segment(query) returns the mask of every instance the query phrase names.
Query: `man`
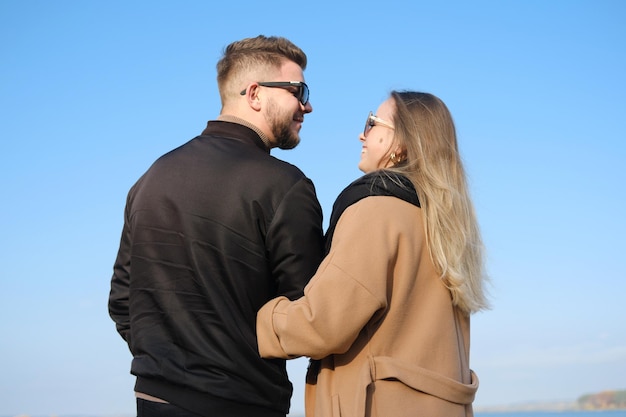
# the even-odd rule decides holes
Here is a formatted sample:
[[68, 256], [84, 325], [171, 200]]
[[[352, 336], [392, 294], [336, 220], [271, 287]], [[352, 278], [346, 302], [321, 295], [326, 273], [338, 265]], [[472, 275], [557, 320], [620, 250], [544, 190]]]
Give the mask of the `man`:
[[312, 111], [303, 74], [307, 61], [305, 53], [286, 38], [260, 36], [235, 42], [227, 46], [217, 66], [217, 79], [222, 105], [219, 119], [209, 122], [202, 134], [158, 159], [129, 191], [120, 246], [111, 283], [109, 311], [121, 336], [126, 340], [133, 355], [131, 371], [137, 378], [135, 387], [138, 417], [166, 416], [284, 417], [288, 412], [293, 387], [287, 378], [285, 360], [263, 360], [258, 355], [255, 326], [257, 310], [268, 300], [278, 295], [296, 299], [318, 266], [323, 250], [322, 213], [312, 182], [296, 167], [270, 156], [270, 148], [290, 149], [297, 146], [304, 115]]

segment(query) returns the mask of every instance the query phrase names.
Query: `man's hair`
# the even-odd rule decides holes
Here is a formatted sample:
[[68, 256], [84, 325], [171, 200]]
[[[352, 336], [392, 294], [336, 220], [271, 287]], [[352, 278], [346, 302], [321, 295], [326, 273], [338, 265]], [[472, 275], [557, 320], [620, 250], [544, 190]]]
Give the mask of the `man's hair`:
[[217, 81], [221, 99], [223, 104], [227, 97], [236, 95], [251, 81], [265, 81], [260, 79], [254, 79], [275, 70], [279, 70], [285, 61], [292, 61], [300, 66], [304, 72], [307, 62], [306, 54], [298, 47], [286, 38], [260, 35], [253, 38], [246, 38], [232, 43], [224, 48], [223, 55], [217, 64]]

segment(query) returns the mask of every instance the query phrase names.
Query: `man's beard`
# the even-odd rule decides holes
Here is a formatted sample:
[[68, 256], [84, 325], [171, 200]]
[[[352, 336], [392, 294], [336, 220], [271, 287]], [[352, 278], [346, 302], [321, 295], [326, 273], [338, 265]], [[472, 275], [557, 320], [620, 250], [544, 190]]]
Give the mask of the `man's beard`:
[[291, 125], [293, 121], [293, 116], [285, 117], [286, 112], [281, 112], [279, 106], [278, 108], [273, 101], [268, 103], [268, 110], [266, 115], [266, 119], [270, 127], [276, 143], [276, 147], [280, 149], [286, 150], [295, 148], [299, 144], [300, 140], [298, 133], [293, 131]]

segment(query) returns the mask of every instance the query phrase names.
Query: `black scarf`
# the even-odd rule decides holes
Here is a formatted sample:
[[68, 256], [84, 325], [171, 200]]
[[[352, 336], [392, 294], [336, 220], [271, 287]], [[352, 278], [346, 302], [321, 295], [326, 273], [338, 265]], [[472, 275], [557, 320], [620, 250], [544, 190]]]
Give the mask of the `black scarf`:
[[362, 199], [371, 196], [390, 196], [399, 198], [420, 208], [420, 203], [414, 187], [411, 181], [406, 177], [400, 174], [389, 171], [377, 171], [365, 175], [356, 180], [346, 187], [339, 195], [334, 203], [329, 225], [325, 237], [325, 253], [329, 253], [336, 224], [343, 213], [348, 207]]

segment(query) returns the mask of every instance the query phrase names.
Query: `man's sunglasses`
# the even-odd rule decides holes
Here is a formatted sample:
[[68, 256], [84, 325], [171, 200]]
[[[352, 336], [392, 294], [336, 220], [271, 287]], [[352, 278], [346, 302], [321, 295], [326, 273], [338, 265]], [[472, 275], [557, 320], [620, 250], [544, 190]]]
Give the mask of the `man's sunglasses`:
[[[285, 81], [283, 82], [257, 82], [258, 85], [273, 88], [281, 88], [289, 90], [299, 101], [305, 107], [309, 100], [309, 89], [306, 83], [298, 81]], [[241, 96], [246, 94], [246, 88], [240, 92]], [[291, 90], [295, 88], [298, 90]]]

